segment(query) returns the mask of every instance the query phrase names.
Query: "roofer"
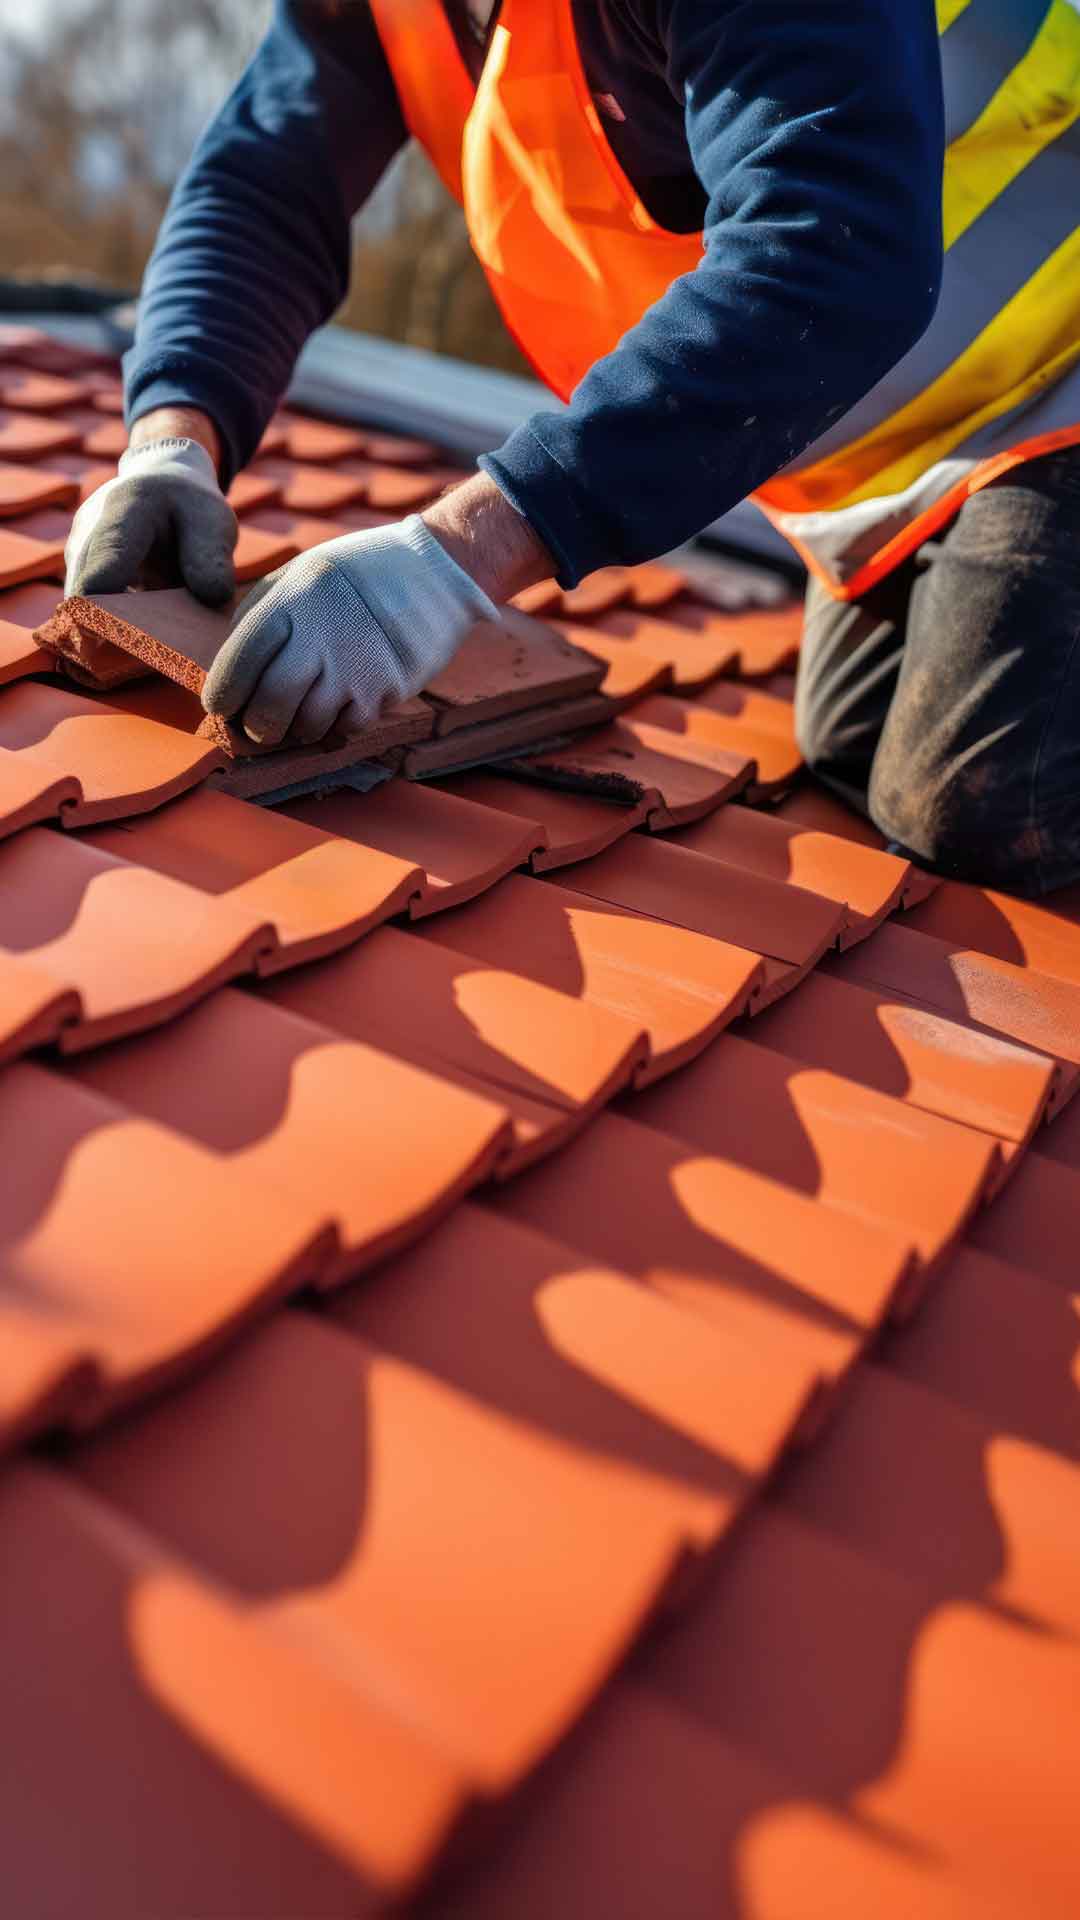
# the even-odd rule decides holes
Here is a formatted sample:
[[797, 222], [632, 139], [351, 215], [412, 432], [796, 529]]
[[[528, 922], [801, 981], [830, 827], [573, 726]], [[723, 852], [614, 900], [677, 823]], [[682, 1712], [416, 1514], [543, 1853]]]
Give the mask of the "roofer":
[[1080, 17], [1077, 0], [936, 0], [859, 0], [323, 0], [279, 0], [268, 35], [179, 182], [147, 272], [125, 383], [132, 442], [119, 474], [80, 510], [69, 549], [69, 590], [115, 590], [135, 579], [152, 543], [172, 529], [181, 577], [208, 601], [228, 593], [235, 522], [219, 491], [253, 453], [308, 334], [332, 313], [347, 289], [350, 221], [411, 131], [465, 207], [470, 236], [509, 328], [566, 409], [540, 411], [422, 517], [331, 541], [286, 565], [247, 596], [203, 696], [264, 744], [357, 723], [431, 678], [475, 619], [551, 571], [567, 587], [598, 566], [659, 555], [751, 493], [807, 561], [811, 574], [796, 725], [808, 762], [914, 858], [969, 877], [1039, 892], [1080, 875]]

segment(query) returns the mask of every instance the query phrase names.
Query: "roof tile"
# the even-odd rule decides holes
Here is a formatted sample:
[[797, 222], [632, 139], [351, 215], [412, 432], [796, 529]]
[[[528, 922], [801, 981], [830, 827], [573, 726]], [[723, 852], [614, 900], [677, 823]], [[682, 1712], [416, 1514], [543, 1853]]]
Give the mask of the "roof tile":
[[632, 806], [592, 799], [480, 769], [442, 782], [440, 789], [531, 823], [535, 838], [530, 864], [535, 873], [552, 870], [576, 860], [594, 856], [647, 820], [645, 803]]
[[198, 783], [221, 760], [220, 752], [211, 742], [192, 738], [177, 730], [68, 691], [26, 683], [7, 687], [0, 702], [0, 746], [56, 774], [63, 773], [78, 780], [82, 799], [63, 809], [65, 825], [79, 825], [119, 818], [155, 806]]
[[731, 865], [780, 882], [788, 882], [842, 904], [846, 911], [839, 944], [845, 947], [866, 936], [901, 904], [910, 865], [894, 856], [803, 827], [794, 821], [745, 807], [728, 806], [678, 834], [678, 844]]
[[450, 664], [437, 674], [424, 691], [436, 707], [435, 731], [438, 735], [528, 709], [595, 691], [603, 678], [603, 666], [573, 647], [556, 631], [511, 608], [505, 608], [498, 625], [481, 621], [468, 632]]
[[599, 799], [646, 808], [647, 825], [658, 832], [702, 817], [745, 788], [753, 776], [753, 763], [745, 757], [714, 748], [708, 761], [677, 756], [635, 736], [620, 720], [581, 739], [514, 761], [513, 771], [525, 777]]
[[0, 466], [0, 517], [5, 520], [45, 506], [70, 504], [76, 501], [79, 491], [77, 481], [63, 474], [44, 471], [40, 466]]
[[626, 715], [625, 724], [648, 744], [653, 744], [669, 752], [683, 752], [707, 760], [709, 748], [720, 748], [753, 760], [756, 769], [752, 790], [753, 798], [774, 797], [792, 784], [804, 765], [792, 731], [787, 739], [776, 730], [759, 728], [739, 717], [732, 717], [700, 706], [697, 702], [655, 695], [636, 706]]

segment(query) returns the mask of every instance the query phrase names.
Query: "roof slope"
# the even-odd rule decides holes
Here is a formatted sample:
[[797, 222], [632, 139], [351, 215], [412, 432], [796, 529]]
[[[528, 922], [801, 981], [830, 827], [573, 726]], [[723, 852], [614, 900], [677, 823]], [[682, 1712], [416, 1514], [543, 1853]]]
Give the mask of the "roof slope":
[[[19, 333], [0, 348], [0, 996], [0, 1553], [0, 1843], [11, 1910], [32, 1920], [354, 1915], [396, 1907], [443, 1916], [647, 1920], [892, 1920], [1064, 1920], [1080, 1902], [1074, 1763], [1080, 1737], [1080, 1426], [1076, 1402], [1080, 1116], [1080, 894], [1029, 903], [921, 876], [833, 802], [801, 785], [788, 696], [799, 609], [723, 612], [667, 567], [609, 571], [565, 596], [550, 584], [522, 599], [603, 666], [604, 727], [546, 737], [544, 673], [500, 690], [489, 645], [420, 707], [431, 742], [498, 725], [500, 764], [417, 785], [404, 742], [381, 752], [372, 791], [295, 792], [272, 810], [219, 789], [225, 755], [188, 688], [144, 680], [98, 692], [62, 678], [32, 638], [60, 601], [60, 533], [38, 513], [66, 514], [119, 453], [115, 369]], [[284, 414], [234, 491], [253, 570], [323, 534], [422, 503], [453, 471], [432, 448]]]

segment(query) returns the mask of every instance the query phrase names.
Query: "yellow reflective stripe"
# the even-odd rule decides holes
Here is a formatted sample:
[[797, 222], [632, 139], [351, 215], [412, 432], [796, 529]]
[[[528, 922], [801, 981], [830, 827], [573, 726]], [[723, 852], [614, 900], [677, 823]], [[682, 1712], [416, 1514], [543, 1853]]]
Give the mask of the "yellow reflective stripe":
[[1024, 58], [1013, 68], [976, 122], [953, 143], [946, 155], [943, 195], [943, 229], [946, 249], [955, 242], [1039, 153], [1072, 125], [1080, 115], [1080, 15], [1070, 0], [1054, 0]]
[[[836, 456], [836, 476], [850, 481], [871, 462], [872, 476], [828, 504], [834, 508], [904, 491], [936, 462], [962, 446], [989, 421], [1016, 408], [1042, 388], [1052, 385], [1080, 356], [1080, 332], [1077, 327], [1077, 288], [1080, 277], [1080, 232], [1075, 230], [940, 378], [871, 435]], [[824, 463], [818, 473], [824, 478], [831, 463]], [[893, 450], [892, 464], [882, 464]]]
[[965, 11], [971, 0], [936, 0], [937, 25], [939, 36], [943, 35], [958, 17]]

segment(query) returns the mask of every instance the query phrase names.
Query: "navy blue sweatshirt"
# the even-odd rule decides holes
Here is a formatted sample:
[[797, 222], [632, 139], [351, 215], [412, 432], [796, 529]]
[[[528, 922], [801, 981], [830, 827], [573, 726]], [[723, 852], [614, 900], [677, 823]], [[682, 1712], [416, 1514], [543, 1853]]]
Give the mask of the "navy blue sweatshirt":
[[[542, 410], [481, 463], [548, 546], [565, 586], [599, 565], [650, 558], [692, 535], [796, 458], [910, 348], [930, 321], [940, 285], [943, 118], [934, 0], [576, 0], [575, 16], [585, 70], [616, 155], [654, 217], [674, 231], [705, 231], [705, 255], [583, 379], [566, 410]], [[223, 440], [225, 480], [248, 459], [286, 387], [303, 341], [343, 300], [350, 270], [350, 223], [407, 137], [395, 88], [365, 0], [275, 0], [275, 18], [252, 62], [203, 137], [174, 193], [145, 276], [135, 344], [125, 360], [128, 421], [164, 403], [198, 405], [215, 420]], [[458, 39], [474, 67], [482, 56], [457, 20]]]

